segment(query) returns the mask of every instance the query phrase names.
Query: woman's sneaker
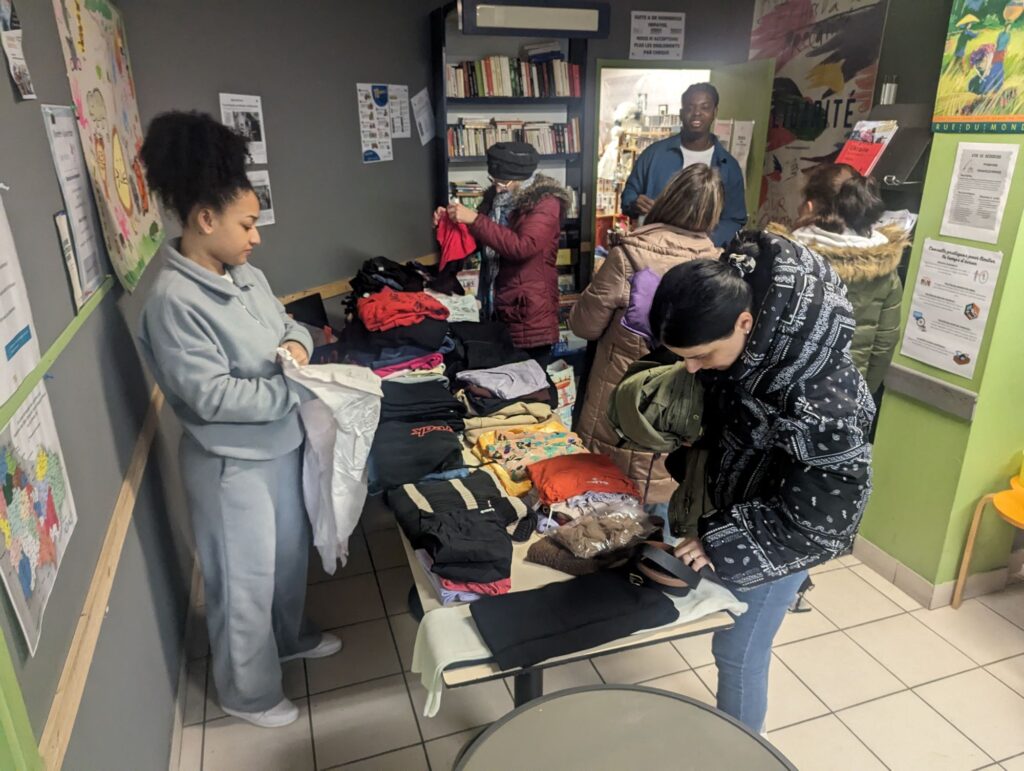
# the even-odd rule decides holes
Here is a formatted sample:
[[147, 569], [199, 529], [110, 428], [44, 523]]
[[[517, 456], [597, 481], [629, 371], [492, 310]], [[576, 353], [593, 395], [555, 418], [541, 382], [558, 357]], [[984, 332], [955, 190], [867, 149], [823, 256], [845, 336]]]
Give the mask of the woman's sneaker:
[[259, 727], [270, 728], [283, 727], [289, 725], [297, 720], [299, 716], [299, 708], [286, 698], [270, 709], [260, 712], [245, 712], [233, 710], [220, 705], [226, 714], [239, 718]]
[[335, 635], [328, 633], [322, 633], [320, 642], [312, 649], [302, 652], [285, 656], [280, 658], [281, 663], [297, 659], [314, 659], [327, 657], [335, 654], [341, 650], [342, 646], [342, 642], [340, 638]]

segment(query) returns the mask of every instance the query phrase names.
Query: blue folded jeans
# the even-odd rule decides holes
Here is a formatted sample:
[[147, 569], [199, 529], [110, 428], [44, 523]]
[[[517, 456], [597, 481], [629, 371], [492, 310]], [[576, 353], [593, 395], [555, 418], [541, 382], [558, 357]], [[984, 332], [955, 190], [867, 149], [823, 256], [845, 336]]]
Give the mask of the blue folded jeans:
[[718, 670], [717, 707], [746, 725], [755, 732], [762, 732], [767, 708], [768, 677], [772, 643], [779, 628], [801, 585], [807, 577], [807, 571], [800, 572], [748, 589], [738, 588], [732, 589], [738, 599], [748, 605], [748, 610], [737, 618], [732, 628], [714, 633], [712, 647]]

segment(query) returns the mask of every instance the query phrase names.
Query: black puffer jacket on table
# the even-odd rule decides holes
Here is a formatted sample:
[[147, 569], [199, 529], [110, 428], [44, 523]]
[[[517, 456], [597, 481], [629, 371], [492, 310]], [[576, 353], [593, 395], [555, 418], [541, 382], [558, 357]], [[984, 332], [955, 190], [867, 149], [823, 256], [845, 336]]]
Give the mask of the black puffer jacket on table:
[[855, 323], [843, 282], [826, 261], [799, 244], [771, 234], [751, 235], [762, 249], [755, 271], [747, 277], [754, 290], [754, 325], [742, 356], [730, 370], [706, 376], [705, 419], [716, 436], [709, 465], [709, 491], [716, 510], [701, 519], [698, 530], [706, 551], [722, 581], [741, 586], [758, 585], [825, 562], [851, 547], [871, 490], [871, 451], [867, 436], [876, 410], [867, 387], [851, 358], [850, 349]]

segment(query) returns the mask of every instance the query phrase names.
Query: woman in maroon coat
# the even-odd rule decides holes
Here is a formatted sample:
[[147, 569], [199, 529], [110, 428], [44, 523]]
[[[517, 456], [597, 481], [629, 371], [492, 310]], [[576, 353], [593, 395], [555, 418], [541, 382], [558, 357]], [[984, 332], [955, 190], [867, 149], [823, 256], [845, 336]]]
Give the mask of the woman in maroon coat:
[[[537, 173], [538, 154], [530, 144], [517, 142], [493, 144], [487, 151], [488, 173], [492, 184], [477, 212], [457, 203], [448, 204], [447, 215], [453, 221], [466, 224], [481, 248], [482, 265], [479, 294], [485, 317], [493, 315], [508, 325], [514, 344], [544, 364], [550, 360], [552, 345], [559, 339], [558, 322], [559, 298], [556, 263], [560, 232], [569, 200], [568, 191], [557, 181]], [[435, 221], [446, 212], [440, 208], [435, 214]]]

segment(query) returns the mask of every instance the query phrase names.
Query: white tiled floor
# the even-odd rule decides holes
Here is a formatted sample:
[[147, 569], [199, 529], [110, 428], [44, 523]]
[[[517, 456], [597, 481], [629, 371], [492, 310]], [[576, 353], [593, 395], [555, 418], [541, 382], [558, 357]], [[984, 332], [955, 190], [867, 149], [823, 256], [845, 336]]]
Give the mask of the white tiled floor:
[[[958, 610], [927, 611], [851, 556], [813, 570], [816, 587], [807, 597], [811, 612], [788, 615], [776, 639], [769, 686], [768, 738], [802, 771], [899, 769], [936, 771], [990, 768], [1024, 770], [1024, 585], [966, 603]], [[343, 768], [349, 771], [448, 771], [462, 747], [513, 707], [511, 682], [497, 681], [446, 692], [439, 715], [431, 720], [420, 715], [425, 695], [417, 677], [409, 673], [416, 626], [405, 601], [411, 579], [388, 518], [368, 511], [352, 542], [350, 564], [333, 578], [311, 561], [308, 609], [312, 617], [344, 638], [345, 650], [328, 660], [290, 663], [286, 672], [286, 689], [302, 710], [300, 721], [284, 729], [258, 729], [222, 714], [208, 669], [207, 646], [201, 625], [188, 644], [190, 660], [180, 767], [184, 771], [317, 770]], [[709, 635], [558, 667], [545, 676], [545, 692], [604, 682], [641, 683], [713, 704], [717, 677]]]

